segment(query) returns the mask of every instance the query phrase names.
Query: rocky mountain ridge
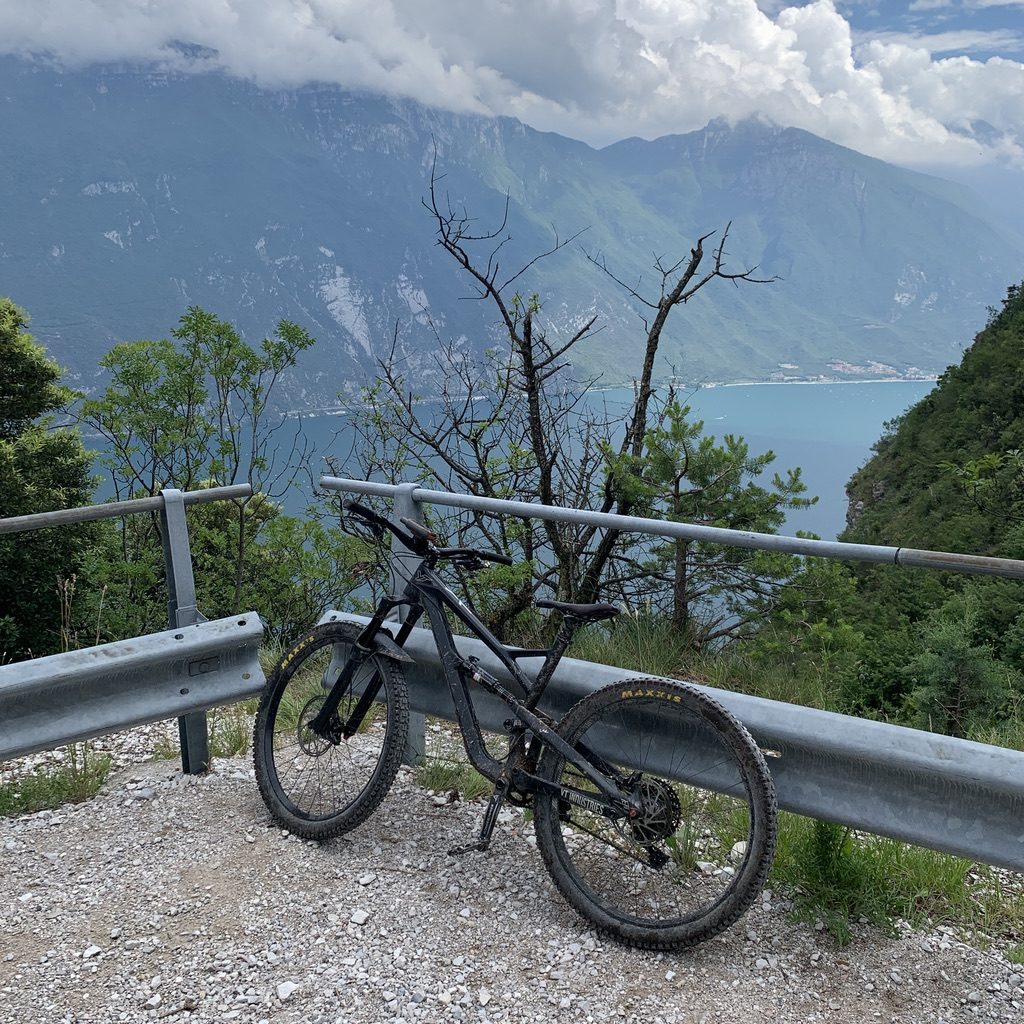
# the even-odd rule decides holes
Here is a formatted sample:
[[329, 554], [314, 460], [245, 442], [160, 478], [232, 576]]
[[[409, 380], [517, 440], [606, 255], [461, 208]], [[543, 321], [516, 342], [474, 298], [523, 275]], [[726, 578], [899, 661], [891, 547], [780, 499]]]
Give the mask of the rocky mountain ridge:
[[281, 317], [298, 321], [319, 340], [289, 384], [292, 406], [324, 405], [372, 378], [376, 361], [395, 345], [411, 376], [428, 387], [437, 347], [448, 342], [482, 351], [501, 337], [490, 313], [434, 243], [433, 222], [422, 203], [435, 159], [445, 199], [485, 230], [500, 225], [507, 194], [509, 239], [499, 257], [509, 269], [579, 230], [580, 238], [515, 282], [524, 294], [538, 294], [552, 333], [597, 312], [605, 329], [575, 353], [579, 371], [611, 384], [629, 381], [644, 336], [634, 301], [586, 256], [598, 257], [645, 295], [658, 296], [653, 260], [685, 257], [697, 237], [730, 226], [729, 270], [757, 265], [775, 284], [734, 288], [717, 281], [687, 306], [665, 335], [660, 371], [689, 381], [920, 375], [942, 371], [984, 319], [984, 308], [1020, 273], [1024, 244], [990, 220], [967, 190], [854, 153], [798, 130], [749, 122], [654, 140], [625, 140], [602, 150], [507, 119], [456, 115], [407, 101], [320, 88], [273, 92], [218, 75], [167, 75], [136, 68], [93, 68], [71, 72], [8, 57], [0, 60], [0, 177], [6, 184], [0, 220], [0, 290], [34, 314], [33, 331], [87, 390], [96, 383], [98, 358], [114, 341], [166, 335], [188, 304], [202, 304], [257, 339]]

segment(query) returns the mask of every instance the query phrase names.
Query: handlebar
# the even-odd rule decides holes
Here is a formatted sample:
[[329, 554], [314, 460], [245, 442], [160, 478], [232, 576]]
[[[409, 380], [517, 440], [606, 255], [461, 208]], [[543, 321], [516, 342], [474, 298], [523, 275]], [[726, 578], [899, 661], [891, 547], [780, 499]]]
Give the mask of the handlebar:
[[460, 547], [446, 548], [434, 548], [432, 542], [438, 540], [437, 535], [419, 523], [405, 517], [400, 517], [400, 521], [408, 532], [402, 530], [389, 520], [354, 499], [344, 499], [341, 505], [344, 509], [354, 514], [378, 530], [387, 529], [392, 533], [410, 550], [423, 556], [433, 555], [443, 558], [455, 558], [478, 559], [506, 565], [513, 565], [515, 560], [501, 553]]
[[376, 535], [381, 536], [383, 529], [387, 529], [392, 533], [409, 549], [419, 554], [427, 554], [429, 547], [429, 538], [416, 536], [412, 533], [406, 533], [394, 525], [391, 521], [380, 515], [373, 510], [353, 499], [344, 499], [342, 503], [343, 509], [353, 514], [375, 528]]
[[438, 548], [435, 553], [444, 558], [467, 558], [484, 560], [506, 565], [514, 565], [514, 559], [501, 553], [461, 547]]

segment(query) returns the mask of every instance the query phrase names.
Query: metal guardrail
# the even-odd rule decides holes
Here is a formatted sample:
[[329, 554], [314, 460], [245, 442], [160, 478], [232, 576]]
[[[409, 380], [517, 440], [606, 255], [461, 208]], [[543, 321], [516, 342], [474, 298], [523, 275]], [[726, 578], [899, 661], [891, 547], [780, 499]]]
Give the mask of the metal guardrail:
[[200, 712], [252, 696], [263, 685], [257, 654], [264, 630], [256, 612], [248, 612], [238, 616], [209, 621], [136, 638], [44, 657], [0, 668], [0, 760], [17, 757], [126, 728]]
[[0, 535], [159, 510], [169, 599], [170, 631], [37, 659], [0, 666], [0, 760], [146, 723], [178, 716], [183, 770], [194, 775], [206, 771], [209, 761], [206, 709], [260, 693], [265, 680], [257, 655], [264, 627], [255, 611], [209, 622], [197, 609], [185, 506], [251, 496], [252, 488], [247, 484], [187, 492], [167, 488], [157, 496], [0, 520]]
[[[702, 686], [741, 720], [768, 753], [782, 808], [1015, 870], [1024, 870], [1024, 753]], [[766, 537], [773, 550], [905, 565], [915, 565], [1024, 578], [1024, 562], [901, 548], [884, 548], [756, 534], [466, 496], [405, 485], [388, 485], [326, 477], [320, 483], [329, 489], [396, 498], [406, 514], [419, 502], [474, 508], [493, 513], [579, 522], [666, 536], [680, 536], [745, 547], [759, 547]], [[455, 717], [430, 631], [415, 629], [405, 647], [417, 662], [408, 667], [414, 711], [451, 718]], [[631, 675], [627, 670], [565, 658], [555, 673], [545, 698], [545, 708], [559, 715], [589, 691]], [[487, 670], [505, 679], [503, 668], [480, 641], [459, 636], [456, 643], [463, 654], [477, 656]], [[499, 730], [508, 713], [499, 701], [481, 694], [479, 713], [483, 727]]]
[[1024, 561], [909, 548], [817, 540], [672, 522], [661, 520], [460, 494], [423, 488], [410, 484], [393, 485], [323, 476], [320, 482], [327, 489], [387, 497], [402, 493], [411, 501], [520, 517], [570, 523], [752, 549], [776, 551], [801, 555], [907, 566], [914, 566], [976, 574], [1024, 579]]

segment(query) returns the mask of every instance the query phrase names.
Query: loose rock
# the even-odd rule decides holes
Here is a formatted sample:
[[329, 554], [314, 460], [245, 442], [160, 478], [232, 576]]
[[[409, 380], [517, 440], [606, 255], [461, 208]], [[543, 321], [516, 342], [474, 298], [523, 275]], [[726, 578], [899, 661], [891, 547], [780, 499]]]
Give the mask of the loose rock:
[[484, 804], [459, 800], [439, 811], [404, 769], [386, 801], [364, 825], [338, 840], [320, 845], [282, 834], [263, 808], [247, 760], [217, 761], [205, 781], [185, 778], [171, 761], [130, 766], [114, 776], [97, 799], [53, 814], [0, 820], [5, 886], [0, 887], [0, 1024], [36, 1022], [107, 1024], [150, 1019], [206, 1024], [228, 1020], [243, 1024], [317, 1022], [434, 1024], [445, 1020], [501, 1024], [621, 1020], [628, 1024], [759, 1024], [829, 1020], [838, 1024], [898, 1018], [901, 1024], [978, 1021], [1022, 1024], [1021, 969], [962, 943], [954, 930], [884, 934], [865, 924], [853, 924], [851, 945], [839, 951], [826, 931], [792, 921], [782, 908], [785, 893], [759, 900], [739, 924], [703, 946], [669, 955], [633, 950], [597, 934], [556, 894], [533, 842], [532, 825], [514, 808], [505, 816], [490, 851], [451, 859], [446, 851], [474, 837]]

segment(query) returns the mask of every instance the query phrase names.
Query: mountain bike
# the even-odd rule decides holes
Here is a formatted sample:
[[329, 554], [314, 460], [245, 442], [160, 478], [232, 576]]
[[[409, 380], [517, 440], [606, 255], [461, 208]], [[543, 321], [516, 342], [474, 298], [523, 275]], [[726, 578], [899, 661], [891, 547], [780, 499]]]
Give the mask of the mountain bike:
[[[669, 949], [696, 944], [727, 928], [751, 906], [764, 882], [774, 853], [777, 815], [774, 787], [762, 753], [745, 728], [714, 699], [690, 684], [651, 678], [630, 678], [592, 691], [556, 721], [540, 707], [546, 688], [573, 635], [581, 626], [617, 615], [615, 606], [539, 600], [535, 606], [562, 615], [550, 649], [506, 647], [447, 585], [437, 569], [442, 561], [471, 573], [490, 563], [513, 564], [505, 554], [463, 547], [441, 547], [434, 532], [406, 517], [397, 525], [354, 500], [343, 502], [348, 525], [379, 543], [390, 530], [414, 560], [406, 584], [381, 600], [368, 624], [335, 620], [316, 626], [287, 651], [269, 678], [254, 723], [254, 758], [258, 787], [271, 814], [289, 831], [309, 839], [326, 840], [361, 825], [384, 799], [402, 763], [409, 728], [409, 693], [403, 666], [412, 660], [402, 646], [424, 615], [433, 634], [468, 759], [494, 786], [477, 839], [448, 852], [454, 856], [488, 849], [504, 802], [531, 810], [538, 849], [552, 880], [570, 905], [601, 932], [640, 948]], [[493, 757], [478, 721], [473, 699], [473, 685], [503, 701], [509, 712], [504, 724], [507, 754]], [[504, 682], [460, 652], [447, 615], [451, 615], [490, 649], [509, 676]], [[540, 670], [531, 679], [518, 662], [542, 657]], [[386, 618], [399, 608], [407, 613], [395, 634]]]

